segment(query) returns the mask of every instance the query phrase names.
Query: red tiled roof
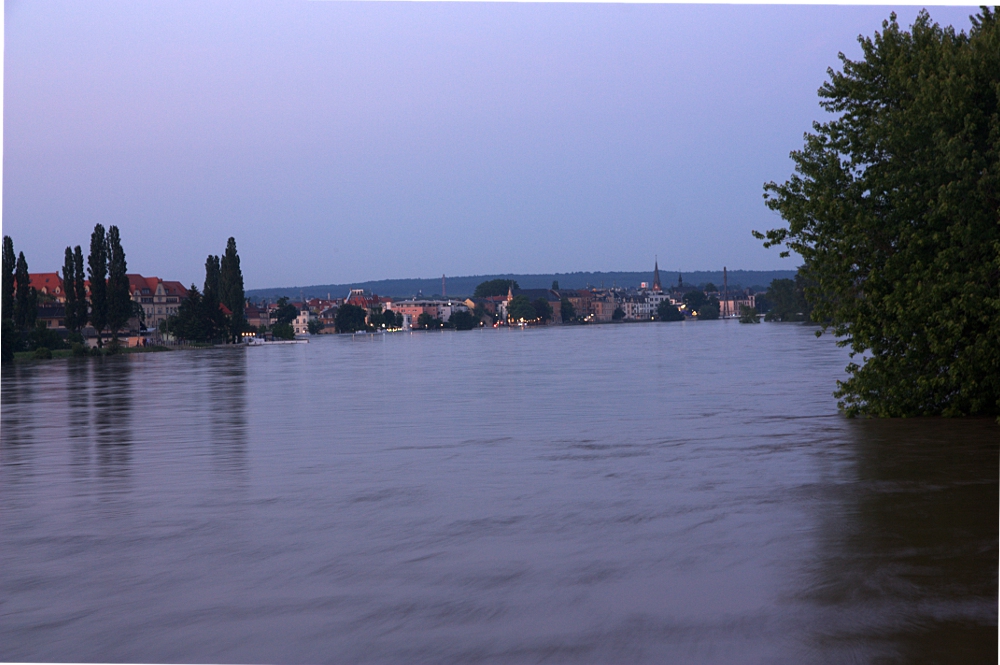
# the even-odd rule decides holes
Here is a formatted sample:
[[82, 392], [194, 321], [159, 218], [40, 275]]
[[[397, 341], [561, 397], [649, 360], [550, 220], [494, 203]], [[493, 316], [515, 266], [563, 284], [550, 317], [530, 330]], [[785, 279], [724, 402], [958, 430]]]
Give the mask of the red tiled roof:
[[63, 296], [64, 292], [63, 281], [56, 271], [51, 273], [29, 273], [29, 284], [33, 287], [40, 293], [56, 296]]

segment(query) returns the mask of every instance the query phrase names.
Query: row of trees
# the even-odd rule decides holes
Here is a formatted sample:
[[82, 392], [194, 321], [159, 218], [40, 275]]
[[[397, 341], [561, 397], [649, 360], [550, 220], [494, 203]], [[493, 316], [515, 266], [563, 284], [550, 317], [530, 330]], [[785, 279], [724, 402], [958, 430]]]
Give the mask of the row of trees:
[[[174, 335], [179, 339], [197, 342], [237, 342], [248, 327], [245, 314], [245, 295], [243, 279], [235, 238], [229, 237], [224, 255], [208, 255], [205, 265], [205, 278], [202, 291], [192, 284], [185, 299], [181, 302], [177, 313], [162, 323], [163, 330]], [[289, 306], [293, 312], [289, 322], [296, 316], [295, 307]]]
[[22, 331], [34, 328], [37, 315], [38, 292], [30, 285], [30, 280], [27, 261], [22, 251], [15, 258], [13, 242], [10, 236], [3, 236], [2, 259], [2, 316], [5, 322], [10, 321], [12, 330]]
[[[65, 302], [64, 313], [65, 326], [71, 333], [70, 340], [82, 342], [79, 332], [89, 323], [98, 333], [98, 345], [103, 347], [103, 333], [108, 330], [116, 343], [118, 334], [133, 316], [142, 317], [142, 310], [131, 300], [125, 255], [118, 226], [111, 226], [106, 233], [102, 224], [96, 224], [92, 236], [87, 264], [90, 284], [90, 299], [88, 303], [82, 248], [66, 248], [62, 273]], [[26, 346], [33, 347], [58, 348], [66, 344], [58, 335], [48, 330], [41, 330], [45, 323], [37, 321], [39, 302], [54, 300], [53, 294], [41, 294], [31, 285], [28, 264], [22, 251], [15, 257], [12, 237], [4, 235], [2, 243], [2, 304], [4, 346], [3, 357], [9, 360], [14, 350]]]

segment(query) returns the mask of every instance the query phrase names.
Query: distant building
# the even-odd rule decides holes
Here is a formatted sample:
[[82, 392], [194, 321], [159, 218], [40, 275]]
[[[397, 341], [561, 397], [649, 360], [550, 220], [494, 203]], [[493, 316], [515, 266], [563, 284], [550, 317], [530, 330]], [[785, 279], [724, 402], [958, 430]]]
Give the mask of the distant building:
[[299, 315], [294, 319], [292, 324], [295, 335], [302, 335], [309, 334], [309, 322], [318, 319], [317, 315], [311, 311], [306, 307], [302, 307], [299, 312]]
[[178, 281], [165, 281], [157, 277], [147, 277], [137, 274], [128, 274], [129, 288], [133, 301], [140, 304], [143, 310], [146, 328], [155, 330], [162, 321], [166, 320], [169, 316], [177, 314], [181, 303], [188, 294], [188, 290]]
[[60, 328], [65, 328], [65, 305], [59, 302], [48, 304], [38, 304], [36, 322], [42, 322], [46, 327], [51, 329]]
[[65, 303], [66, 299], [64, 289], [63, 281], [58, 272], [50, 273], [29, 273], [29, 283], [40, 295], [49, 297], [60, 303]]
[[426, 313], [432, 318], [447, 322], [453, 313], [461, 311], [467, 311], [471, 310], [466, 302], [455, 300], [418, 299], [414, 298], [410, 300], [401, 300], [389, 302], [386, 309], [399, 313], [408, 318], [415, 323], [421, 315]]
[[625, 320], [650, 320], [653, 310], [650, 300], [643, 294], [635, 294], [633, 295], [625, 295], [618, 299], [618, 305], [623, 311]]

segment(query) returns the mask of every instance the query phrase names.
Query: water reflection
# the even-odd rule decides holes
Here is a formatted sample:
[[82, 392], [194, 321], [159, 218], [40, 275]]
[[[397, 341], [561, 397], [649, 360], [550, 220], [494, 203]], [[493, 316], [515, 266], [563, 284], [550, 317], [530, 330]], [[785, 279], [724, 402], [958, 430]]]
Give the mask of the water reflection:
[[822, 660], [855, 660], [859, 651], [877, 662], [996, 662], [997, 647], [998, 485], [998, 426], [990, 420], [933, 420], [876, 421], [860, 420], [849, 424], [854, 441], [849, 445], [851, 459], [824, 492], [818, 561], [807, 585], [806, 598], [820, 607], [822, 617], [814, 634], [813, 647], [823, 654]]
[[81, 479], [89, 477], [91, 457], [90, 408], [91, 401], [90, 370], [93, 361], [88, 358], [75, 358], [68, 361], [66, 372], [65, 401], [67, 412], [67, 424], [70, 453], [70, 472], [76, 478]]
[[132, 422], [133, 400], [141, 398], [141, 391], [132, 391], [132, 359], [127, 355], [100, 359], [93, 363], [92, 397], [93, 401], [93, 439], [95, 443], [99, 477], [107, 481], [105, 489], [122, 488], [129, 476], [133, 441]]
[[234, 351], [216, 354], [210, 358], [206, 371], [210, 402], [206, 418], [208, 422], [214, 462], [218, 469], [229, 472], [245, 472], [247, 468], [247, 441], [249, 425], [247, 415], [247, 360], [245, 352]]
[[0, 428], [2, 432], [0, 439], [0, 466], [5, 467], [14, 479], [29, 473], [28, 466], [32, 453], [30, 446], [35, 438], [36, 415], [34, 411], [37, 394], [37, 364], [5, 364], [2, 369], [2, 391], [1, 395], [3, 407], [0, 411]]

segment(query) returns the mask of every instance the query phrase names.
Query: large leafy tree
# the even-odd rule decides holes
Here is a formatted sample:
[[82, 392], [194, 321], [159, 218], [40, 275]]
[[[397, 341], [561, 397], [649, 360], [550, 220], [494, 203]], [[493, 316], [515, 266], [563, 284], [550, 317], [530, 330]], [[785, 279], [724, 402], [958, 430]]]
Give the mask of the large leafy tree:
[[366, 329], [366, 318], [367, 314], [364, 308], [349, 304], [343, 304], [338, 310], [335, 319], [335, 329], [340, 333], [357, 331]]
[[281, 325], [290, 325], [299, 314], [298, 308], [291, 304], [288, 297], [282, 296], [277, 301], [277, 307], [274, 313], [275, 319], [275, 323]]
[[801, 150], [792, 153], [796, 171], [786, 183], [765, 185], [766, 205], [779, 212], [788, 225], [756, 236], [804, 257], [812, 283], [805, 293], [814, 306], [812, 318], [823, 323], [865, 360], [848, 365], [850, 376], [836, 391], [847, 413], [881, 416], [1000, 414], [1000, 115], [1000, 36], [997, 13], [983, 7], [967, 33], [939, 27], [922, 11], [909, 31], [901, 30], [893, 14], [873, 38], [859, 38], [864, 58], [855, 62], [840, 54], [842, 71], [829, 70], [829, 81], [820, 88], [821, 106], [835, 117], [826, 123], [815, 123]]
[[572, 321], [576, 316], [575, 308], [570, 300], [566, 297], [562, 297], [560, 303], [561, 320], [564, 322]]
[[3, 245], [2, 250], [2, 304], [0, 304], [0, 308], [2, 308], [2, 317], [5, 319], [13, 319], [14, 311], [14, 290], [16, 263], [16, 258], [11, 236], [4, 235], [2, 241]]
[[107, 324], [116, 340], [119, 330], [125, 327], [134, 311], [133, 303], [130, 295], [125, 254], [121, 244], [118, 226], [111, 225], [108, 230], [107, 237], [107, 266], [108, 270], [107, 287]]
[[544, 322], [551, 320], [553, 314], [553, 310], [551, 306], [545, 298], [539, 298], [531, 303], [536, 315], [536, 318]]
[[107, 324], [108, 316], [107, 283], [107, 247], [105, 229], [101, 224], [96, 224], [91, 237], [90, 252], [88, 256], [88, 275], [90, 283], [91, 303], [89, 318], [98, 335], [98, 346], [103, 346], [101, 334]]
[[805, 297], [804, 286], [805, 281], [800, 271], [796, 276], [796, 280], [786, 279], [776, 279], [772, 281], [764, 297], [770, 308], [765, 317], [765, 321], [778, 321], [782, 322], [795, 321], [805, 321], [810, 318], [811, 306]]
[[536, 319], [537, 315], [535, 308], [527, 297], [523, 295], [517, 295], [507, 304], [507, 310], [508, 320], [512, 322], [527, 321], [532, 321]]
[[206, 341], [209, 337], [211, 331], [207, 330], [203, 314], [204, 308], [202, 295], [196, 286], [192, 283], [187, 295], [178, 308], [177, 314], [169, 317], [166, 322], [167, 329], [179, 339], [194, 341]]
[[232, 313], [230, 319], [230, 336], [232, 341], [236, 342], [246, 326], [245, 311], [245, 295], [243, 278], [240, 266], [240, 259], [237, 253], [235, 239], [230, 237], [220, 265], [220, 300]]
[[671, 304], [668, 300], [662, 300], [657, 307], [657, 316], [660, 321], [684, 321], [684, 316], [675, 305]]

